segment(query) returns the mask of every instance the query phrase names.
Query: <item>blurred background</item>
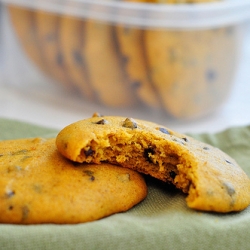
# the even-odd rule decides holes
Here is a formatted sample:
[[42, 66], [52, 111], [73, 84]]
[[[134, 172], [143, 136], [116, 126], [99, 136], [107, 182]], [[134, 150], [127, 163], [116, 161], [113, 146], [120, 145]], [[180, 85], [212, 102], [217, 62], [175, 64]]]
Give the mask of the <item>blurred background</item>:
[[[119, 115], [154, 121], [181, 132], [216, 132], [232, 126], [250, 125], [250, 76], [249, 72], [250, 62], [250, 4], [245, 1], [228, 1], [203, 3], [182, 4], [164, 3], [141, 3], [125, 2], [120, 5], [116, 2], [106, 5], [93, 4], [83, 0], [81, 7], [77, 6], [75, 1], [65, 1], [54, 7], [52, 12], [43, 12], [46, 1], [40, 0], [35, 5], [26, 0], [19, 1], [3, 0], [0, 5], [0, 117], [20, 120], [60, 129], [73, 122], [89, 117], [96, 111], [105, 115]], [[85, 9], [80, 15], [76, 9]], [[159, 4], [165, 4], [160, 9]]]

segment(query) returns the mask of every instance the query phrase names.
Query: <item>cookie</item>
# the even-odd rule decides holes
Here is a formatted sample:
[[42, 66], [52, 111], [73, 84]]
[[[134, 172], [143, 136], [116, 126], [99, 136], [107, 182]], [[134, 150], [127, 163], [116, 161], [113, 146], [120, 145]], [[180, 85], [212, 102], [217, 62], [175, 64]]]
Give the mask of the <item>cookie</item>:
[[35, 13], [34, 11], [18, 7], [10, 6], [8, 6], [8, 10], [11, 22], [12, 25], [23, 50], [25, 51], [27, 55], [36, 66], [44, 73], [48, 71], [48, 68], [44, 60], [41, 52], [39, 48], [38, 41], [36, 35], [36, 27], [34, 24], [34, 19]]
[[229, 156], [220, 150], [190, 137], [173, 131], [163, 126], [150, 122], [130, 118], [105, 116], [101, 117], [95, 115], [94, 117], [76, 122], [62, 129], [57, 136], [56, 141], [58, 150], [67, 158], [76, 162], [100, 163], [107, 162], [120, 165], [150, 175], [163, 181], [172, 183], [179, 189], [188, 194], [186, 200], [189, 207], [194, 209], [208, 211], [223, 212], [238, 211], [247, 207], [250, 202], [250, 181], [248, 177], [236, 162]]
[[110, 107], [130, 107], [134, 105], [136, 101], [135, 96], [130, 86], [127, 82], [123, 71], [114, 37], [114, 31], [113, 26], [108, 24], [90, 20], [86, 20], [84, 27], [84, 31], [83, 36], [85, 40], [84, 53], [91, 86], [94, 89], [100, 103]]
[[100, 165], [94, 164], [79, 164], [68, 160], [60, 154], [56, 148], [54, 139], [31, 138], [29, 139], [9, 140], [0, 142], [0, 223], [27, 224], [50, 223], [67, 224], [78, 223], [97, 220], [115, 213], [126, 211], [144, 199], [147, 193], [147, 187], [143, 178], [140, 174], [130, 169], [123, 168], [105, 163]]
[[61, 49], [59, 45], [59, 33], [58, 35], [60, 21], [62, 17], [53, 13], [47, 12], [38, 9], [35, 13], [34, 24], [36, 27], [36, 31], [38, 43], [40, 47], [41, 52], [46, 63], [49, 69], [49, 74], [59, 83], [72, 87], [74, 85], [70, 81], [67, 73], [65, 69], [65, 60]]
[[[139, 100], [147, 106], [154, 108], [160, 108], [160, 102], [153, 85], [149, 78], [147, 65], [145, 55], [145, 51], [143, 40], [143, 30], [139, 28], [122, 25], [117, 25], [115, 29], [121, 58], [123, 62], [123, 66], [128, 77], [128, 81], [136, 93]], [[124, 0], [127, 2], [148, 2], [145, 0]]]
[[144, 34], [145, 51], [149, 69], [149, 75], [154, 85], [160, 100], [166, 112], [177, 118], [194, 118], [209, 113], [217, 108], [227, 98], [230, 91], [230, 83], [232, 83], [233, 74], [236, 61], [237, 49], [237, 28], [231, 26], [226, 28], [202, 30], [178, 30], [176, 31], [164, 29], [146, 30]]
[[120, 55], [123, 61], [124, 68], [128, 77], [128, 81], [131, 86], [135, 91], [138, 98], [146, 105], [153, 108], [160, 108], [159, 98], [156, 94], [156, 91], [150, 80], [148, 75], [148, 71], [145, 59], [144, 49], [142, 45], [143, 45], [143, 31], [139, 29], [131, 27], [121, 26], [117, 26], [116, 31], [117, 37], [120, 50]]
[[89, 100], [94, 100], [95, 94], [90, 84], [89, 80], [89, 76], [86, 63], [85, 57], [83, 51], [84, 51], [83, 46], [84, 48], [85, 38], [83, 34], [84, 32], [84, 21], [73, 17], [64, 15], [60, 20], [58, 35], [59, 37], [60, 45], [64, 60], [65, 68], [67, 74], [71, 81], [81, 94]]

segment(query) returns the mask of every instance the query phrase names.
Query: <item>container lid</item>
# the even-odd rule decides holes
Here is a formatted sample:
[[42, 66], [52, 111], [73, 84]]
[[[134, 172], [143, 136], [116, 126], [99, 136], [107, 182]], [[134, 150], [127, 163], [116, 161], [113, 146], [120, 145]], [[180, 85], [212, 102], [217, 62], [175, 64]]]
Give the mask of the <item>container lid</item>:
[[13, 4], [34, 9], [41, 9], [47, 11], [55, 12], [61, 14], [71, 15], [77, 17], [109, 22], [116, 24], [121, 24], [130, 26], [134, 26], [142, 28], [157, 28], [180, 29], [202, 29], [220, 27], [228, 25], [233, 25], [250, 19], [250, 0], [226, 0], [217, 2], [190, 4], [158, 4], [144, 3], [128, 2], [116, 0], [31, 0], [0, 0], [0, 2]]

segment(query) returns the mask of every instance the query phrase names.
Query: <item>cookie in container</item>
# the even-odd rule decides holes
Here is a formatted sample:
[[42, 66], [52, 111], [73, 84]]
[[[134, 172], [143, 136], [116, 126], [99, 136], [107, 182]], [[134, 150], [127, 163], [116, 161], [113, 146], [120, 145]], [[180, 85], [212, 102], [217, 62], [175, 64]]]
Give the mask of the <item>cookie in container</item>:
[[[84, 0], [80, 1], [70, 0], [62, 2], [41, 0], [33, 2], [26, 0], [4, 0], [7, 19], [13, 30], [16, 39], [25, 55], [40, 73], [72, 91], [77, 91], [85, 101], [112, 109], [128, 108], [138, 110], [146, 110], [180, 119], [192, 119], [204, 116], [215, 111], [224, 104], [231, 93], [232, 86], [237, 70], [245, 21], [249, 18], [248, 13], [250, 4], [245, 1], [215, 1], [211, 0], [203, 1], [196, 0], [176, 1], [167, 0], [137, 1], [92, 1]], [[8, 57], [15, 57], [8, 48]], [[29, 80], [27, 75], [24, 82]]]

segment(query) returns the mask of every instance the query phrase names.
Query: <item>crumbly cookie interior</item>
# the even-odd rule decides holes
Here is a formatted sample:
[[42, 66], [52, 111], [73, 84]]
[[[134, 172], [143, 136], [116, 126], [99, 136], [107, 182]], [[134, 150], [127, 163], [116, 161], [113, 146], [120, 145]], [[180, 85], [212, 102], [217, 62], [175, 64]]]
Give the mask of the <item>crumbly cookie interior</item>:
[[[98, 141], [94, 140], [91, 141], [82, 149], [77, 161], [95, 162], [96, 163], [107, 162], [120, 165], [140, 172], [146, 174], [148, 174], [158, 179], [172, 183], [178, 188], [187, 194], [191, 181], [189, 177], [190, 173], [187, 171], [191, 169], [190, 163], [180, 152], [176, 150], [176, 145], [172, 145], [171, 143], [166, 143], [166, 140], [155, 137], [153, 135], [150, 137], [143, 131], [135, 133], [131, 130], [130, 133], [126, 131], [126, 134], [120, 133], [110, 133], [104, 138], [98, 138]], [[185, 137], [182, 142], [185, 143]], [[128, 133], [130, 138], [128, 141]]]

